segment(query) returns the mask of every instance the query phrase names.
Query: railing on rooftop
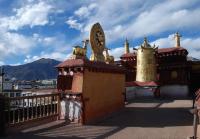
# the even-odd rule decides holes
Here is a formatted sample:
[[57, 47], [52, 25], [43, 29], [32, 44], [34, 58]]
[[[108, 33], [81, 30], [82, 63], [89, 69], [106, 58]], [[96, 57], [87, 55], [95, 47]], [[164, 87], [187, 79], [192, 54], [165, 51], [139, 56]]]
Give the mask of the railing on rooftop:
[[59, 111], [60, 95], [59, 93], [56, 93], [52, 94], [38, 95], [30, 96], [16, 97], [10, 98], [6, 98], [6, 107], [5, 111], [6, 123], [9, 125], [13, 125], [37, 119], [51, 117], [58, 117], [59, 115]]

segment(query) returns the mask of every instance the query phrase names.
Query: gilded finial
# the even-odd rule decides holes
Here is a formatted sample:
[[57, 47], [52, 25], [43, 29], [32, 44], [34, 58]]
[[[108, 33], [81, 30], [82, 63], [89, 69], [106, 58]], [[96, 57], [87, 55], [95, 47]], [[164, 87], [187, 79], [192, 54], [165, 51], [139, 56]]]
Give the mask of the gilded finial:
[[176, 32], [176, 34], [174, 36], [176, 43], [175, 47], [181, 47], [180, 44], [180, 37], [183, 37], [178, 33], [180, 32]]
[[129, 53], [130, 52], [129, 47], [129, 43], [127, 37], [124, 44], [125, 50], [125, 54]]
[[126, 43], [128, 43], [128, 39], [126, 37], [125, 42]]
[[105, 50], [105, 56], [104, 54], [105, 60], [105, 62], [108, 64], [113, 64], [114, 62], [114, 57], [110, 55], [109, 56], [108, 50], [111, 50], [109, 48], [105, 47], [104, 52]]
[[147, 37], [144, 37], [144, 41], [142, 45], [144, 47], [151, 47], [149, 43], [148, 42]]

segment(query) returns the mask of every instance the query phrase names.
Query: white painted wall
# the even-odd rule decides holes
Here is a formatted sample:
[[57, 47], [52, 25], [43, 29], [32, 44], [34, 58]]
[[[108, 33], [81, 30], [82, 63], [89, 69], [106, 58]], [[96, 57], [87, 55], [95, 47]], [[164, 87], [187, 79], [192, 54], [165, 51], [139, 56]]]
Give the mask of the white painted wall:
[[[189, 89], [187, 85], [164, 85], [166, 86], [161, 86], [160, 89], [160, 93], [161, 97], [165, 97], [178, 98], [183, 98], [188, 97], [189, 91]], [[154, 93], [153, 93], [154, 91], [152, 89], [136, 87], [126, 87], [126, 96], [127, 100], [128, 100], [141, 97], [154, 97]]]
[[132, 98], [147, 97], [154, 97], [154, 94], [152, 89], [150, 88], [135, 87], [126, 87], [126, 96], [127, 100], [134, 99]]
[[78, 123], [81, 117], [81, 107], [82, 107], [80, 102], [71, 100], [70, 100], [65, 99], [61, 101], [61, 114], [60, 119], [70, 119], [68, 120], [76, 122]]
[[160, 88], [160, 92], [161, 96], [172, 97], [178, 98], [179, 97], [187, 97], [189, 93], [189, 89], [187, 85], [164, 85], [166, 86], [161, 86]]

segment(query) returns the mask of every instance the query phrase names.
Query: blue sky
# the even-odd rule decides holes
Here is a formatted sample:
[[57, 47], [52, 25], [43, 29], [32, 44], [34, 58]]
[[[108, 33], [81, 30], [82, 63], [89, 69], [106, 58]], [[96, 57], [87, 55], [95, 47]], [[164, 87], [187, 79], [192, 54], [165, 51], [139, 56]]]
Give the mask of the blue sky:
[[[51, 58], [63, 61], [69, 57], [70, 57], [73, 45], [81, 45], [81, 41], [89, 37], [89, 32], [92, 24], [99, 22], [103, 27], [106, 37], [106, 45], [112, 50], [108, 51], [118, 59], [124, 52], [123, 46], [125, 38], [128, 38], [131, 48], [139, 45], [143, 42], [143, 38], [147, 36], [150, 43], [158, 45], [161, 48], [174, 46], [173, 34], [178, 31], [182, 34], [181, 45], [189, 51], [189, 55], [200, 59], [200, 0], [156, 0], [152, 1], [148, 0], [84, 0], [0, 0], [0, 64], [6, 64], [13, 65], [24, 64], [42, 58]], [[88, 52], [88, 56], [90, 56], [90, 49]]]

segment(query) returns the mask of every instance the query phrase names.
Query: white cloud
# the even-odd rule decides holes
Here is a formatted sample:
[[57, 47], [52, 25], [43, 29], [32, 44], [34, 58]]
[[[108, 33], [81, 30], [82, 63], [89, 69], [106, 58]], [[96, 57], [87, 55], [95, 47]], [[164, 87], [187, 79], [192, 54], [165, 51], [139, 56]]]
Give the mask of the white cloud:
[[57, 38], [53, 37], [45, 37], [44, 39], [44, 43], [48, 45], [52, 44], [55, 40]]
[[[49, 36], [49, 37], [38, 35], [40, 34], [33, 34], [33, 36], [31, 37], [25, 36], [21, 34], [8, 32], [1, 32], [0, 30], [0, 53], [1, 53], [0, 57], [0, 61], [4, 62], [4, 59], [13, 57], [27, 55], [24, 61], [26, 63], [28, 63], [37, 60], [41, 58], [50, 58], [59, 60], [63, 60], [67, 58], [66, 53], [70, 51], [71, 51], [72, 47], [69, 47], [62, 37], [63, 36]], [[30, 55], [36, 47], [36, 50], [38, 46], [43, 47], [45, 48], [39, 48], [47, 51], [46, 53], [44, 52], [42, 53], [38, 56], [32, 56]]]
[[[120, 60], [120, 57], [124, 54], [125, 50], [124, 47], [116, 47], [118, 48], [114, 48], [110, 50], [109, 51], [109, 55], [110, 55], [114, 56], [115, 60]], [[133, 47], [131, 46], [129, 46], [129, 51], [132, 52], [133, 52]], [[122, 45], [123, 45], [123, 44], [122, 43]]]
[[114, 56], [115, 60], [120, 60], [120, 56], [124, 53], [124, 47], [119, 47], [117, 48], [116, 48], [109, 50], [109, 55], [110, 55]]
[[66, 55], [65, 53], [60, 52], [56, 52], [48, 53], [42, 52], [39, 56], [37, 55], [33, 56], [27, 55], [25, 59], [24, 58], [24, 63], [28, 63], [32, 62], [36, 60], [38, 60], [42, 58], [46, 58], [55, 59], [60, 61], [64, 61], [65, 60], [71, 56], [71, 53]]
[[40, 2], [32, 4], [33, 3], [29, 4], [25, 5], [25, 6], [18, 9], [14, 9], [15, 15], [9, 17], [5, 17], [0, 19], [0, 27], [2, 27], [6, 28], [10, 30], [17, 30], [25, 26], [28, 26], [32, 28], [32, 27], [37, 26], [41, 26], [45, 25], [49, 23], [49, 20], [48, 15], [54, 11], [54, 7], [48, 4], [43, 1], [40, 1]]
[[25, 26], [33, 27], [36, 26], [41, 26], [45, 25], [49, 23], [49, 14], [55, 11], [56, 13], [56, 11], [53, 6], [48, 3], [44, 1], [30, 1], [27, 3], [23, 3], [20, 8], [14, 9], [13, 8], [14, 15], [9, 16], [5, 16], [1, 15], [0, 20], [0, 51], [1, 55], [0, 56], [0, 60], [4, 60], [5, 58], [19, 56], [25, 55], [29, 53], [39, 44], [45, 45], [49, 45], [54, 41], [54, 37], [45, 37], [41, 38], [38, 34], [34, 34], [32, 38], [32, 36], [26, 36], [21, 33], [17, 32], [17, 31]]
[[[33, 35], [25, 35], [18, 30], [23, 29], [23, 27], [28, 27], [32, 28], [35, 26], [54, 25], [56, 21], [53, 19], [52, 15], [56, 16], [56, 14], [64, 12], [69, 5], [67, 2], [58, 2], [51, 1], [33, 0], [35, 1], [29, 0], [31, 1], [19, 1], [16, 8], [8, 15], [0, 15], [0, 53], [1, 53], [0, 57], [0, 61], [4, 61], [6, 58], [13, 59], [13, 57], [20, 56], [22, 57], [26, 55], [30, 55], [24, 61], [26, 62], [40, 58], [43, 55], [35, 56], [30, 56], [37, 54], [39, 50], [43, 51], [45, 48], [45, 51], [50, 52], [49, 57], [52, 58], [61, 59], [64, 57], [63, 51], [68, 52], [72, 48], [67, 45], [66, 38], [61, 33], [57, 33], [56, 36], [50, 36], [42, 35], [38, 33], [34, 33]], [[43, 56], [48, 57], [47, 53]], [[68, 6], [64, 5], [64, 3], [68, 4]]]
[[26, 36], [17, 33], [5, 32], [0, 31], [0, 51], [1, 55], [0, 56], [0, 60], [5, 60], [3, 59], [7, 57], [11, 57], [13, 56], [25, 54], [29, 52], [32, 47], [34, 47], [35, 42], [34, 41], [33, 39], [29, 37], [24, 37]]
[[32, 57], [29, 55], [25, 57], [27, 58], [24, 59], [24, 63], [29, 63], [39, 59], [41, 58], [37, 56], [32, 56]]
[[39, 34], [35, 33], [34, 35], [33, 33], [33, 38], [36, 44], [40, 46], [40, 47], [44, 47], [41, 49], [43, 49], [48, 52], [64, 52], [62, 51], [68, 52], [72, 50], [72, 49], [71, 45], [75, 43], [73, 42], [77, 40], [71, 40], [70, 42], [66, 42], [68, 41], [66, 40], [64, 35], [62, 34], [57, 34], [53, 36], [43, 36]]
[[[186, 49], [187, 49], [189, 53], [188, 55], [196, 58], [200, 59], [200, 46], [197, 44], [200, 44], [200, 37], [194, 38], [187, 38], [183, 37], [181, 40], [181, 46]], [[159, 48], [163, 48], [174, 47], [175, 45], [175, 40], [173, 38], [174, 35], [172, 34], [165, 38], [160, 38], [155, 41], [151, 42], [151, 44], [154, 44], [159, 45]]]
[[2, 61], [0, 61], [0, 66], [4, 65], [5, 63]]
[[200, 59], [200, 46], [197, 44], [200, 44], [200, 37], [196, 38], [183, 38], [182, 45], [182, 46], [188, 50], [189, 52], [189, 56], [190, 56]]
[[43, 44], [43, 46], [50, 46], [57, 42], [58, 40], [59, 39], [55, 37], [57, 36], [49, 36], [45, 37], [40, 35], [36, 33], [33, 34], [33, 39], [37, 42]]
[[[135, 21], [130, 22], [126, 30], [122, 33], [127, 34], [131, 34], [127, 36], [135, 37], [139, 37], [147, 35], [158, 34], [162, 32], [174, 30], [177, 30], [185, 28], [194, 28], [198, 26], [200, 22], [200, 18], [199, 20], [198, 17], [200, 13], [200, 9], [189, 10], [183, 9], [178, 10], [169, 12], [167, 11], [157, 10], [159, 9], [155, 10], [152, 9], [150, 12], [146, 12], [142, 13], [137, 17]], [[198, 19], [194, 22], [190, 19]], [[133, 33], [134, 31], [134, 35]]]
[[167, 37], [163, 38], [159, 38], [156, 40], [152, 42], [150, 42], [152, 46], [154, 44], [160, 48], [166, 48], [175, 46], [174, 35], [175, 34], [172, 34]]
[[41, 57], [46, 58], [50, 58], [62, 61], [67, 59], [67, 57], [68, 59], [71, 54], [69, 54], [58, 52], [53, 52], [51, 53], [45, 53], [41, 55]]
[[95, 11], [91, 14], [88, 9], [89, 4], [82, 6], [75, 11], [73, 17], [74, 23], [75, 28], [81, 30], [84, 37], [87, 36], [92, 24], [99, 21], [102, 25], [106, 33], [108, 43], [112, 42], [125, 37], [132, 38], [137, 38], [146, 36], [151, 35], [158, 35], [164, 32], [169, 31], [185, 30], [190, 29], [195, 29], [199, 30], [200, 18], [199, 19], [200, 11], [199, 0], [187, 1], [178, 0], [174, 1], [153, 1], [143, 0], [139, 1], [133, 0], [128, 0], [125, 2], [122, 0], [114, 1], [116, 0], [98, 1], [97, 0], [92, 2], [96, 4]]
[[85, 18], [91, 15], [91, 14], [96, 7], [97, 9], [97, 4], [95, 3], [91, 3], [91, 4], [87, 6], [83, 6], [79, 8], [79, 9], [74, 12], [74, 14], [82, 18], [84, 17]]
[[18, 62], [19, 63], [9, 64], [11, 66], [17, 66], [22, 64]]
[[126, 36], [121, 33], [124, 31], [124, 27], [121, 25], [117, 25], [112, 27], [111, 28], [106, 31], [105, 30], [106, 41], [109, 42], [110, 42], [117, 39], [118, 38], [123, 38]]
[[[96, 3], [90, 3], [92, 4], [88, 4], [88, 6], [83, 6], [78, 9], [79, 10], [74, 11], [74, 16], [76, 16], [76, 17], [72, 17], [72, 16], [67, 19], [66, 24], [68, 24], [70, 28], [73, 28], [77, 30], [81, 30], [79, 31], [83, 32], [87, 31], [85, 32], [89, 31], [85, 29], [89, 27], [87, 26], [92, 24], [90, 23], [85, 24], [84, 22], [80, 22], [77, 20], [79, 19], [83, 20], [89, 18], [90, 18], [91, 15], [94, 15], [95, 11], [97, 8], [98, 7]], [[77, 19], [74, 18], [78, 17], [78, 19]]]
[[81, 30], [83, 26], [83, 24], [77, 22], [77, 20], [70, 18], [65, 22], [70, 26], [70, 28], [78, 29], [76, 30]]

